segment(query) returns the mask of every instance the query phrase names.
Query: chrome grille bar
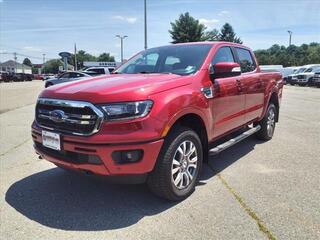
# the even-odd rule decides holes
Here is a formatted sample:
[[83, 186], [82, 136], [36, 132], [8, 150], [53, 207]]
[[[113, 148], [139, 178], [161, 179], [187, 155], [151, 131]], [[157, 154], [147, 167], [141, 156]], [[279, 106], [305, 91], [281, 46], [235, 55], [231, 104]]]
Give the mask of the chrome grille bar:
[[[99, 131], [101, 124], [104, 118], [104, 116], [101, 110], [91, 103], [82, 101], [65, 100], [57, 99], [39, 98], [37, 103], [36, 112], [36, 121], [39, 126], [50, 130], [62, 132], [70, 134], [77, 135], [86, 136], [91, 135]], [[59, 122], [53, 121], [52, 116], [52, 112], [57, 110], [61, 110], [63, 114], [63, 118], [61, 118]]]
[[[96, 119], [96, 115], [87, 115], [75, 114], [65, 113], [66, 117], [71, 118], [80, 119], [78, 120], [91, 119]], [[49, 116], [52, 112], [53, 111], [43, 109], [39, 109], [38, 112], [41, 114], [38, 116], [43, 115]]]

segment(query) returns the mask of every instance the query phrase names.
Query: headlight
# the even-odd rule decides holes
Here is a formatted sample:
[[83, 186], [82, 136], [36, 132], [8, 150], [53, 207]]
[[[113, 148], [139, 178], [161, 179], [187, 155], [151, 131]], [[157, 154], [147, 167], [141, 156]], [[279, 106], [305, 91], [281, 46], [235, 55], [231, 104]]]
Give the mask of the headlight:
[[129, 102], [119, 103], [115, 103], [111, 104], [101, 105], [101, 107], [104, 111], [106, 119], [109, 120], [125, 120], [139, 118], [146, 116], [150, 111], [152, 107], [153, 103], [150, 99], [145, 101]]

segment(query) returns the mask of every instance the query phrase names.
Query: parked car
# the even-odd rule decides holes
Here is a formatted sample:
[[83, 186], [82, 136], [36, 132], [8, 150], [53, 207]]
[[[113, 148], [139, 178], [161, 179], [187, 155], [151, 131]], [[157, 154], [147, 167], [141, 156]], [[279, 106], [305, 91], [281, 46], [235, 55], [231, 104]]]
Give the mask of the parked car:
[[1, 73], [1, 81], [5, 82], [9, 82], [13, 81], [13, 74], [9, 72], [3, 71]]
[[32, 74], [20, 73], [14, 73], [11, 77], [12, 81], [16, 82], [25, 81], [32, 81], [33, 77], [33, 75]]
[[0, 82], [7, 82], [9, 77], [9, 73], [5, 71], [0, 71]]
[[[45, 89], [39, 96], [36, 107], [35, 120], [32, 125], [32, 135], [36, 152], [44, 158], [60, 167], [85, 173], [115, 177], [121, 181], [138, 182], [146, 181], [151, 191], [164, 198], [176, 201], [188, 197], [194, 190], [201, 171], [202, 163], [208, 159], [208, 154], [215, 155], [254, 133], [258, 139], [267, 141], [272, 139], [278, 119], [283, 86], [282, 76], [277, 72], [261, 73], [253, 52], [244, 45], [226, 42], [198, 42], [172, 45], [148, 49], [139, 53], [118, 68], [114, 75], [84, 80]], [[229, 133], [238, 134], [231, 137]]]
[[305, 66], [302, 66], [300, 67], [292, 74], [288, 76], [287, 82], [291, 85], [295, 85], [297, 82], [297, 78], [298, 74], [302, 73], [309, 67]]
[[298, 67], [286, 67], [284, 68], [283, 68], [282, 72], [284, 83], [285, 84], [289, 84], [290, 82], [289, 78], [290, 78], [291, 75], [295, 73], [298, 69]]
[[87, 68], [84, 72], [88, 71], [89, 72], [95, 72], [100, 75], [110, 74], [109, 69], [108, 67], [91, 67]]
[[41, 74], [34, 74], [34, 79], [37, 80], [44, 80], [44, 76]]
[[320, 87], [320, 70], [318, 71], [316, 71], [313, 78], [314, 82], [314, 84], [316, 87]]
[[87, 75], [94, 76], [98, 76], [102, 74], [92, 71], [82, 71], [82, 73], [89, 74]]
[[45, 86], [46, 88], [51, 86], [57, 84], [74, 81], [86, 78], [90, 78], [91, 76], [85, 73], [81, 72], [70, 71], [68, 72], [63, 73], [56, 78], [46, 80], [45, 82]]
[[296, 83], [301, 86], [312, 85], [313, 85], [313, 79], [315, 72], [319, 71], [320, 69], [320, 65], [313, 65], [309, 67], [304, 71], [304, 72], [297, 75], [297, 78]]
[[44, 74], [42, 75], [44, 80], [53, 79], [57, 77], [53, 74]]

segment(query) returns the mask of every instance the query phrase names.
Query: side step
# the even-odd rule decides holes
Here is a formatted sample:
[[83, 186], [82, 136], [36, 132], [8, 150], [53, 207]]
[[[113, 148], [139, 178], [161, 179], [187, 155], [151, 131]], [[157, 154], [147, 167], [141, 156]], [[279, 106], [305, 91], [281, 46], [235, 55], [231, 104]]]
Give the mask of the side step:
[[262, 126], [258, 125], [254, 127], [253, 127], [237, 136], [237, 137], [231, 139], [226, 142], [223, 143], [209, 150], [209, 155], [216, 155], [226, 149], [243, 140], [257, 132], [262, 128], [260, 127]]

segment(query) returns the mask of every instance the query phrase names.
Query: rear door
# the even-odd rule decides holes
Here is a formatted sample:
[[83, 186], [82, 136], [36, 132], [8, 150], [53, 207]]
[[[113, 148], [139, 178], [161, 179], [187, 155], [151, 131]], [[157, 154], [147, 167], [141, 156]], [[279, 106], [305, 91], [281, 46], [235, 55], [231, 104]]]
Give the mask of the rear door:
[[262, 81], [260, 72], [257, 71], [257, 65], [252, 55], [251, 51], [245, 48], [235, 47], [235, 51], [240, 65], [242, 74], [239, 78], [240, 84], [245, 94], [245, 122], [249, 122], [261, 116], [263, 110], [264, 102], [264, 93], [265, 85], [264, 81]]
[[[238, 127], [244, 124], [244, 115], [245, 97], [244, 93], [238, 84], [239, 79], [240, 75], [235, 77], [231, 77], [219, 78], [215, 79], [215, 86], [218, 86], [219, 90], [217, 95], [212, 99], [211, 103], [211, 107], [213, 115], [214, 123], [214, 137], [217, 137]], [[220, 62], [237, 62], [233, 52], [231, 48], [227, 46], [224, 46], [218, 49], [212, 60], [212, 66]]]

